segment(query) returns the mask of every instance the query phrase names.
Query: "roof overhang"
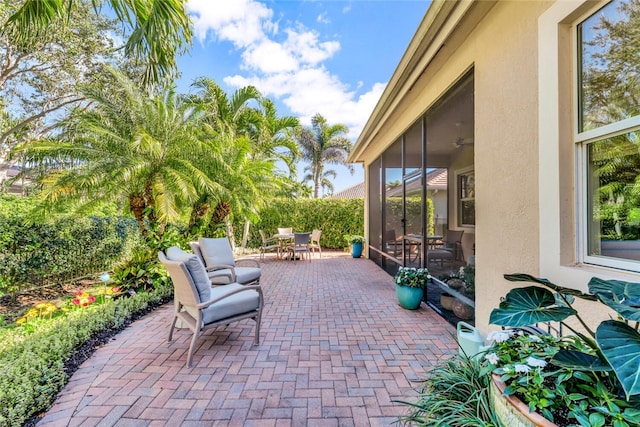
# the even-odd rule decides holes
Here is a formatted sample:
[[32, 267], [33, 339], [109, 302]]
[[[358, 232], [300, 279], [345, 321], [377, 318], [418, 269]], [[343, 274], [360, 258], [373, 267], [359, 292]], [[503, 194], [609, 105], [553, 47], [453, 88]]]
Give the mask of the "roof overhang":
[[[363, 154], [375, 139], [387, 119], [396, 109], [405, 95], [409, 92], [453, 34], [460, 31], [470, 31], [477, 23], [497, 1], [461, 0], [457, 1], [445, 0], [434, 0], [431, 4], [374, 109], [347, 159], [349, 163], [364, 162]], [[465, 25], [460, 24], [465, 20]], [[393, 141], [385, 141], [389, 144]]]

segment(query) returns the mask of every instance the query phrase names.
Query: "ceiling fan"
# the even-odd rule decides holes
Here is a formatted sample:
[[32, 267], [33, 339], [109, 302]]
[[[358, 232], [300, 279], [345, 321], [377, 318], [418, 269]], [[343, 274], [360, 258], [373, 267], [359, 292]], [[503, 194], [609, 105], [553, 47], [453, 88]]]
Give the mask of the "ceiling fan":
[[[473, 138], [464, 138], [460, 136], [451, 144], [455, 147], [458, 148], [465, 146], [463, 145], [471, 145], [475, 142]], [[464, 123], [460, 122], [456, 122], [455, 125], [456, 128], [458, 133], [461, 133], [462, 124]]]
[[452, 144], [457, 148], [459, 148], [466, 145], [473, 145], [474, 143], [474, 139], [472, 138], [464, 138], [460, 137]]

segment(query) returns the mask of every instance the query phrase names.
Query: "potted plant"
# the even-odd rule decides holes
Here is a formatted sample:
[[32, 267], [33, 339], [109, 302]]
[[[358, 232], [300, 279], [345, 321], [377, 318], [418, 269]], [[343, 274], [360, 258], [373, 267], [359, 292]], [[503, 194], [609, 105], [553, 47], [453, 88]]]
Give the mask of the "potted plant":
[[[638, 328], [640, 317], [640, 284], [613, 280], [591, 279], [588, 285], [589, 294], [555, 285], [547, 280], [524, 274], [505, 275], [506, 280], [531, 282], [541, 285], [512, 289], [490, 316], [490, 324], [513, 328], [493, 333], [486, 337], [494, 342], [485, 356], [489, 370], [495, 374], [505, 396], [523, 401], [530, 412], [536, 412], [557, 425], [603, 426], [608, 425], [619, 427], [640, 425], [640, 335]], [[601, 322], [594, 331], [573, 306], [575, 298], [601, 303], [616, 313], [615, 317]], [[567, 337], [553, 337], [547, 334], [530, 334], [532, 324], [557, 322], [573, 333]], [[577, 329], [574, 323], [564, 321], [573, 316], [582, 327]]]
[[346, 235], [344, 236], [351, 248], [351, 251], [353, 258], [360, 258], [362, 254], [363, 249], [363, 245], [366, 240], [363, 236], [355, 235]]
[[394, 281], [396, 285], [396, 294], [400, 305], [404, 308], [413, 310], [419, 307], [424, 295], [424, 291], [431, 276], [426, 268], [400, 267], [398, 271], [394, 277]]
[[[461, 267], [458, 271], [453, 272], [448, 276], [443, 277], [441, 280], [445, 282], [450, 288], [473, 300], [475, 299], [475, 267], [472, 265], [466, 265]], [[464, 320], [474, 318], [474, 308], [447, 292], [443, 292], [440, 298], [441, 308], [452, 311], [457, 317]]]

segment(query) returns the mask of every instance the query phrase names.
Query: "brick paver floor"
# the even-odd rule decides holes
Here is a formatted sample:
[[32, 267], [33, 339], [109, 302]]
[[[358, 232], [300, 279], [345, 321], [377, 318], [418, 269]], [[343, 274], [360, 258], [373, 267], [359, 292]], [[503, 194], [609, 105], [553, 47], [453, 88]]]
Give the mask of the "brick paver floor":
[[171, 344], [165, 341], [173, 305], [168, 304], [138, 320], [102, 347], [76, 371], [38, 426], [380, 426], [393, 424], [408, 408], [394, 400], [413, 400], [418, 382], [433, 364], [457, 351], [454, 328], [423, 304], [417, 311], [404, 310], [397, 303], [392, 278], [368, 259], [355, 259], [342, 252], [329, 252], [311, 261], [279, 261], [271, 254], [263, 264], [262, 283], [265, 299], [260, 346], [253, 346], [253, 321], [247, 320], [219, 329], [209, 330], [199, 340], [191, 369], [184, 368], [191, 332], [178, 329]]

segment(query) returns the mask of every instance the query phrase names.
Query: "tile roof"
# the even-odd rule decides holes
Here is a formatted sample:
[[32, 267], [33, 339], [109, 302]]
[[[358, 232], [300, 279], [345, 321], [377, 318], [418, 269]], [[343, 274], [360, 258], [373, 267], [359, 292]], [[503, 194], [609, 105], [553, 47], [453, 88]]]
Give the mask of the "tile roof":
[[336, 193], [328, 197], [331, 198], [349, 199], [356, 198], [364, 198], [365, 194], [365, 186], [364, 181], [353, 186], [347, 188]]

